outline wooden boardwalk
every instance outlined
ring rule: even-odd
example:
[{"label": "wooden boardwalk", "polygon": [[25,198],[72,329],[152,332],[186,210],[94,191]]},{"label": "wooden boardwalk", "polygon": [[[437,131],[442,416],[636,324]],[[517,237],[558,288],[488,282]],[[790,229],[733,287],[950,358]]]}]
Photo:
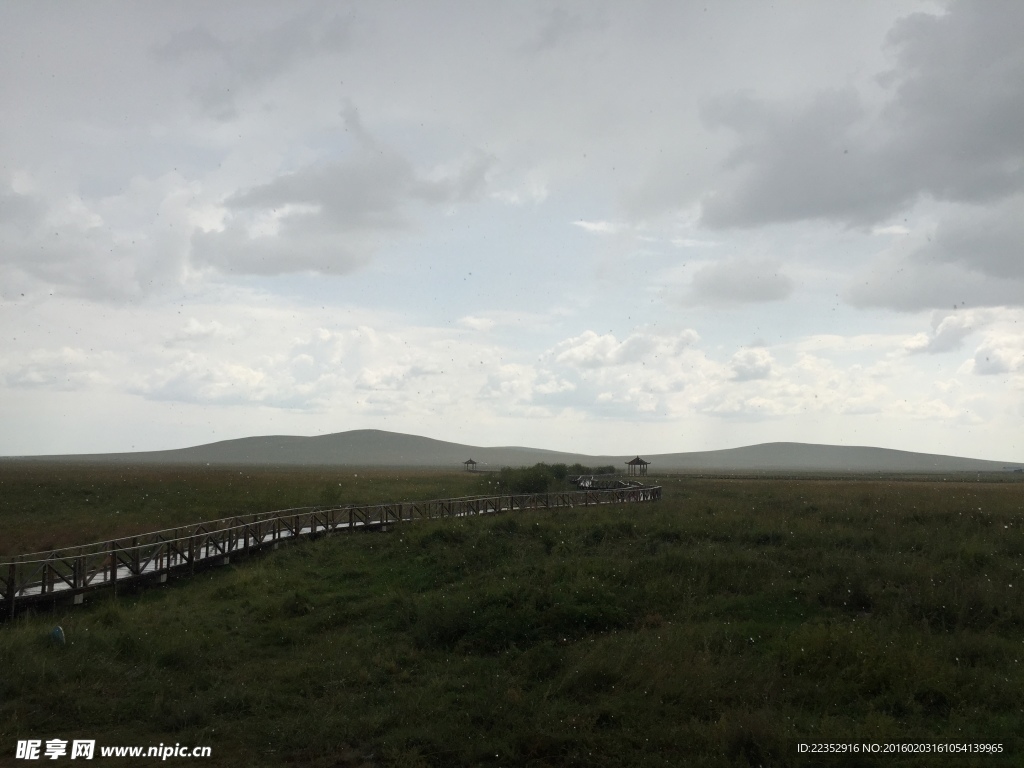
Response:
[{"label": "wooden boardwalk", "polygon": [[87,592],[126,584],[165,583],[171,574],[192,574],[199,567],[229,563],[231,555],[244,555],[277,547],[283,542],[340,531],[381,530],[399,522],[448,517],[461,517],[511,511],[644,502],[661,500],[661,489],[658,485],[621,489],[572,491],[555,493],[478,496],[415,502],[296,508],[235,517],[80,546],[0,559],[0,594],[4,599],[0,619],[9,618],[30,605],[57,602],[82,603]]}]

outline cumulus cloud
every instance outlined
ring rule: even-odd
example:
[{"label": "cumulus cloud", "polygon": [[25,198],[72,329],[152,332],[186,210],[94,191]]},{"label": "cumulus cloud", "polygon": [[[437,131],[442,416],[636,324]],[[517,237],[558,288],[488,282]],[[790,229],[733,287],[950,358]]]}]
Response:
[{"label": "cumulus cloud", "polygon": [[988,334],[982,343],[975,352],[967,367],[971,372],[981,375],[994,375],[1024,372],[1024,332],[1011,333],[1004,330]]},{"label": "cumulus cloud", "polygon": [[933,316],[931,333],[919,333],[905,342],[905,349],[910,353],[941,353],[959,349],[964,339],[988,321],[988,316],[984,313],[973,311],[963,311],[951,314],[937,313]]},{"label": "cumulus cloud", "polygon": [[[493,347],[459,337],[449,330],[406,327],[397,332],[363,325],[340,329],[323,327],[298,333],[276,331],[276,324],[285,319],[273,314],[253,317],[249,327],[261,329],[233,339],[234,322],[190,321],[174,335],[175,343],[162,345],[149,351],[149,370],[130,378],[130,391],[149,400],[228,406],[252,406],[315,413],[340,404],[354,412],[381,415],[401,413],[439,413],[460,402],[472,402],[499,357]],[[537,391],[556,391],[548,377],[534,376]]]},{"label": "cumulus cloud", "polygon": [[1009,198],[996,206],[957,207],[939,223],[933,236],[913,252],[909,258],[922,263],[951,263],[997,280],[1024,280],[1024,194]]},{"label": "cumulus cloud", "polygon": [[135,178],[123,193],[89,202],[76,194],[49,196],[41,191],[14,192],[13,186],[1,193],[0,236],[0,297],[56,288],[68,294],[101,300],[122,301],[137,299],[163,287],[180,284],[185,268],[187,231],[190,227],[189,186],[174,172],[155,179]]},{"label": "cumulus cloud", "polygon": [[700,336],[694,331],[688,329],[674,336],[664,336],[648,334],[632,334],[620,342],[613,334],[600,335],[589,330],[578,336],[567,339],[559,343],[546,354],[557,363],[580,368],[598,368],[638,363],[678,354],[698,341]]},{"label": "cumulus cloud", "polygon": [[108,352],[96,353],[81,348],[63,347],[58,349],[37,349],[26,354],[0,357],[0,384],[8,387],[73,391],[104,383],[108,380],[105,371],[113,361],[114,355]]},{"label": "cumulus cloud", "polygon": [[848,147],[857,143],[855,136],[863,129],[864,108],[857,93],[849,89],[817,94],[806,105],[774,104],[747,93],[719,97],[708,102],[703,113],[708,128],[729,128],[739,136],[739,145],[724,165],[724,181],[732,183],[704,197],[702,223],[710,227],[755,226],[769,223],[846,216],[869,220],[884,216],[905,199],[906,191],[880,189],[870,169],[856,154],[851,158]]},{"label": "cumulus cloud", "polygon": [[939,308],[1021,306],[1024,301],[1024,280],[995,279],[958,264],[946,263],[925,263],[918,259],[898,257],[892,258],[880,257],[862,273],[851,278],[842,295],[845,300],[859,308],[881,307],[910,312]]},{"label": "cumulus cloud", "polygon": [[211,320],[205,323],[193,317],[182,326],[167,336],[164,343],[169,346],[178,345],[186,345],[201,341],[213,339],[227,339],[236,338],[242,335],[240,329],[227,326],[216,320]]},{"label": "cumulus cloud", "polygon": [[614,234],[618,232],[622,229],[622,225],[613,222],[605,221],[596,221],[578,220],[573,222],[574,225],[583,229],[588,232],[599,234]]},{"label": "cumulus cloud", "polygon": [[547,396],[543,402],[606,418],[637,418],[652,419],[686,412],[688,402],[714,384],[727,380],[724,367],[709,360],[697,346],[699,337],[695,331],[688,329],[672,333],[647,331],[634,333],[621,340],[613,334],[598,334],[590,330],[556,344],[540,360],[571,387],[562,384],[559,392]]},{"label": "cumulus cloud", "polygon": [[912,364],[912,356],[898,354],[906,337],[891,335],[817,336],[777,348],[757,347],[744,348],[720,362],[695,346],[628,365],[594,363],[615,359],[616,344],[595,334],[583,334],[555,347],[545,360],[560,375],[575,386],[567,405],[598,417],[652,420],[699,415],[743,421],[782,419],[853,417],[887,414],[893,418],[958,423],[976,423],[978,406],[972,393],[955,380],[939,386]]},{"label": "cumulus cloud", "polygon": [[38,200],[27,194],[16,191],[12,186],[6,189],[0,188],[0,226],[8,226],[22,230],[30,229],[42,219],[45,212],[45,206]]},{"label": "cumulus cloud", "polygon": [[496,322],[493,318],[472,316],[461,317],[458,322],[460,325],[471,330],[482,332],[487,332],[494,328]]},{"label": "cumulus cloud", "polygon": [[506,363],[494,367],[488,371],[485,383],[480,388],[476,394],[504,415],[532,417],[550,415],[572,404],[576,399],[570,395],[577,389],[575,384],[551,371],[535,365],[519,363]]},{"label": "cumulus cloud", "polygon": [[297,392],[285,397],[282,389],[266,370],[245,364],[215,359],[189,352],[182,358],[141,378],[134,387],[135,392],[153,400],[159,400],[226,405],[259,404],[282,406],[297,405],[301,402]]},{"label": "cumulus cloud", "polygon": [[710,263],[698,269],[680,298],[681,302],[687,305],[730,305],[778,301],[786,298],[793,292],[793,282],[783,271],[779,263],[738,259],[729,259]]},{"label": "cumulus cloud", "polygon": [[416,206],[448,205],[476,198],[483,188],[491,159],[478,153],[452,168],[421,171],[402,155],[380,144],[366,132],[354,107],[346,110],[346,122],[358,145],[345,161],[312,164],[230,197],[223,202],[228,215],[223,229],[197,232],[193,239],[193,261],[226,271],[259,274],[276,274],[304,271],[343,274],[362,266],[387,237],[411,229]]},{"label": "cumulus cloud", "polygon": [[896,334],[854,334],[850,335],[828,334],[813,334],[798,341],[793,348],[802,353],[840,353],[863,352],[867,350],[873,350],[880,353],[890,350],[900,348],[905,342],[904,338]]},{"label": "cumulus cloud", "polygon": [[355,378],[355,386],[361,389],[384,390],[405,390],[413,380],[428,376],[435,376],[441,374],[441,369],[435,365],[386,365],[374,368],[362,368]]},{"label": "cumulus cloud", "polygon": [[311,10],[266,28],[236,28],[230,39],[200,26],[193,26],[174,31],[152,47],[152,56],[159,62],[179,68],[185,67],[195,74],[191,96],[194,103],[204,116],[220,120],[230,120],[239,117],[239,102],[262,86],[300,62],[324,54],[344,52],[351,42],[352,19],[324,14]]},{"label": "cumulus cloud", "polygon": [[847,298],[857,306],[880,306],[908,310],[958,305],[989,307],[1024,304],[1024,194],[1018,194],[992,205],[954,205],[942,207],[938,215],[938,223],[886,252],[862,275],[855,277],[847,289]]},{"label": "cumulus cloud", "polygon": [[1024,370],[1024,353],[1018,345],[1008,345],[1004,347],[985,346],[977,351],[973,360],[973,372],[984,375],[1002,374]]},{"label": "cumulus cloud", "polygon": [[896,65],[879,80],[889,96],[880,109],[874,108],[853,88],[820,92],[802,103],[788,104],[741,93],[708,101],[704,113],[707,126],[735,131],[739,142],[725,166],[732,179],[705,199],[704,222],[714,227],[751,226],[780,221],[827,219],[853,224],[870,224],[886,219],[923,196],[963,203],[988,202],[1019,191],[1024,180],[1024,135],[1016,128],[1024,122],[1024,54],[1014,31],[1024,26],[1024,6],[1012,2],[983,7],[971,2],[953,2],[943,14],[916,13],[897,22],[887,39]]},{"label": "cumulus cloud", "polygon": [[537,376],[535,368],[529,365],[508,363],[499,366],[488,374],[486,382],[480,391],[481,397],[499,400],[505,403],[522,403],[532,401],[533,385]]},{"label": "cumulus cloud", "polygon": [[737,381],[748,381],[768,378],[771,374],[774,360],[770,352],[764,349],[755,348],[741,350],[734,354],[730,364],[733,372],[732,378]]},{"label": "cumulus cloud", "polygon": [[[886,414],[894,418],[971,424],[978,419],[971,412],[973,405],[955,386],[942,389],[919,377],[917,371],[908,367],[905,356],[897,363],[869,358],[870,364],[851,363],[820,354],[800,352],[795,360],[780,363],[772,359],[770,376],[759,380],[753,391],[734,375],[729,378],[737,383],[724,382],[708,389],[693,402],[694,411],[737,420],[795,419],[812,415],[816,418],[849,417]],[[833,345],[829,351],[844,353],[860,344]]]}]

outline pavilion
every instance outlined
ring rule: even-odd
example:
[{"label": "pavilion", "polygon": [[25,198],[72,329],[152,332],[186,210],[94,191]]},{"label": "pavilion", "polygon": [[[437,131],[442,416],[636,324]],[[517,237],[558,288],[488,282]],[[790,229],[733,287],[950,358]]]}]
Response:
[{"label": "pavilion", "polygon": [[650,463],[638,456],[626,463],[628,467],[628,475],[632,476],[636,475],[641,476],[647,476],[647,468]]}]

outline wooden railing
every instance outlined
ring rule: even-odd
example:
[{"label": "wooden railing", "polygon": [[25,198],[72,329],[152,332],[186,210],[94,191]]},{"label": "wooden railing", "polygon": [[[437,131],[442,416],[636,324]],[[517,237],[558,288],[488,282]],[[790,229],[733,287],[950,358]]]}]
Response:
[{"label": "wooden railing", "polygon": [[198,565],[227,564],[232,554],[246,554],[277,546],[282,542],[331,532],[383,529],[397,522],[446,517],[459,517],[510,511],[654,501],[661,499],[661,487],[655,486],[606,490],[580,490],[554,493],[477,496],[424,501],[329,507],[305,507],[232,517],[80,546],[26,554],[11,558],[0,558],[0,594],[4,600],[0,618],[8,618],[30,604],[68,598],[75,604],[83,602],[86,592],[126,583],[165,582],[171,573],[194,572]]}]

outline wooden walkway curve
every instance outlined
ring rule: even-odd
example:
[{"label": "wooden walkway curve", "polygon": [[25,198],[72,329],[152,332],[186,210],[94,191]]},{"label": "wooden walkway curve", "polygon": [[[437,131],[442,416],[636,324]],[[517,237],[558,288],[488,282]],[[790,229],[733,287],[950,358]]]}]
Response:
[{"label": "wooden walkway curve", "polygon": [[0,619],[9,618],[30,605],[66,600],[74,604],[83,603],[85,593],[122,584],[163,583],[173,573],[193,573],[197,567],[227,563],[233,554],[247,554],[277,547],[283,542],[339,531],[381,530],[395,523],[423,519],[491,514],[500,512],[656,501],[661,499],[660,486],[644,486],[624,489],[582,490],[554,493],[477,496],[414,502],[298,508],[234,517],[85,545],[0,559],[0,594],[4,598]]}]

